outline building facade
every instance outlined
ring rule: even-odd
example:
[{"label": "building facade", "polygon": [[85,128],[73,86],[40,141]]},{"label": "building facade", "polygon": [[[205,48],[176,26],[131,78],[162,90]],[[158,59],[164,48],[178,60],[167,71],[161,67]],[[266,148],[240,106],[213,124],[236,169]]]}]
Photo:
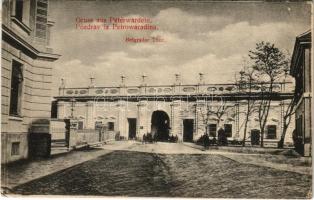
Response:
[{"label": "building facade", "polygon": [[50,118],[51,112],[51,94],[52,72],[52,63],[59,58],[59,55],[53,53],[53,51],[50,47],[50,30],[53,24],[48,18],[48,11],[49,5],[48,0],[7,0],[2,2],[2,28],[1,79],[1,94],[1,163],[7,163],[28,157],[28,131],[33,121],[40,119],[46,119]]},{"label": "building facade", "polygon": [[302,138],[302,145],[300,150],[298,151],[305,156],[311,156],[312,124],[311,118],[312,119],[311,113],[312,105],[311,107],[312,93],[312,82],[311,59],[311,32],[309,31],[302,34],[297,37],[296,40],[293,53],[290,71],[291,75],[295,78],[295,105],[296,103],[295,112],[296,135]]},{"label": "building facade", "polygon": [[[248,98],[257,102],[261,95],[258,89],[249,95],[244,91],[239,91],[238,85],[232,84],[209,84],[183,85],[178,82],[173,85],[168,85],[150,86],[143,84],[139,86],[101,87],[73,88],[68,88],[61,86],[59,90],[59,95],[55,97],[57,109],[57,114],[59,119],[71,118],[78,121],[77,129],[93,129],[100,124],[106,125],[109,131],[118,132],[124,139],[142,139],[143,135],[149,133],[156,135],[159,140],[164,140],[171,136],[177,136],[179,142],[196,142],[204,133],[208,133],[210,137],[217,137],[217,132],[219,128],[223,128],[227,134],[228,140],[239,141],[243,140],[246,115],[247,112],[246,107]],[[283,126],[283,115],[285,107],[294,94],[283,88],[289,88],[277,83],[272,99],[270,112],[265,129],[264,140],[264,146],[268,146],[277,147],[277,143],[280,138]],[[247,126],[247,131],[246,138],[247,144],[251,144],[252,135],[260,134],[258,114],[257,109],[250,117]],[[289,125],[285,142],[288,144],[292,142],[292,132],[294,128],[294,124]],[[259,107],[256,103],[256,109]]]}]

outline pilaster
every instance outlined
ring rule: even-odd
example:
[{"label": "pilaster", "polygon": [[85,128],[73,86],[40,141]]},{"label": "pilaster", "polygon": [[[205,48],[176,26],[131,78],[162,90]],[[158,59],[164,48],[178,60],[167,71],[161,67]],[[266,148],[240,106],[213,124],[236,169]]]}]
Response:
[{"label": "pilaster", "polygon": [[171,134],[175,136],[176,134],[178,137],[178,141],[182,142],[183,140],[183,133],[182,124],[181,107],[181,100],[176,100],[172,102],[171,107],[171,120],[170,118],[171,128],[172,128],[170,132],[171,132]]},{"label": "pilaster", "polygon": [[147,120],[149,120],[148,116],[147,101],[143,100],[141,101],[139,101],[137,105],[138,110],[137,119],[137,128],[136,135],[141,139],[145,133],[146,134],[148,132],[147,123],[148,125]]},{"label": "pilaster", "polygon": [[118,112],[118,130],[120,131],[120,135],[126,138],[128,138],[128,134],[126,128],[127,124],[126,115],[126,101],[119,100],[117,104]]},{"label": "pilaster", "polygon": [[88,129],[94,129],[94,103],[93,101],[90,101],[86,102],[86,123],[85,128]]}]

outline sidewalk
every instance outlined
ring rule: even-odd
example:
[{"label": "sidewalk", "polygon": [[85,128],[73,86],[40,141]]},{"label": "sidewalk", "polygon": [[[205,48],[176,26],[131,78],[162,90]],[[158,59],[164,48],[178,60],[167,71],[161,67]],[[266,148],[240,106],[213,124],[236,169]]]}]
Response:
[{"label": "sidewalk", "polygon": [[[204,151],[204,147],[191,143],[185,143],[183,144],[189,147],[203,151],[206,154],[218,154],[243,164],[250,164],[264,167],[268,167],[280,170],[298,173],[308,175],[312,175],[312,159],[308,157],[295,157],[280,155],[280,152],[283,152],[285,150],[275,149],[264,149],[239,147],[221,147]],[[236,150],[233,153],[232,150]]]},{"label": "sidewalk", "polygon": [[4,188],[10,189],[16,186],[30,181],[71,167],[106,154],[110,153],[117,149],[126,149],[130,147],[133,143],[127,142],[117,142],[113,141],[99,148],[93,148],[85,150],[79,150],[55,156],[45,159],[29,161],[25,161],[11,164],[7,165],[2,165],[1,174],[1,187]]}]

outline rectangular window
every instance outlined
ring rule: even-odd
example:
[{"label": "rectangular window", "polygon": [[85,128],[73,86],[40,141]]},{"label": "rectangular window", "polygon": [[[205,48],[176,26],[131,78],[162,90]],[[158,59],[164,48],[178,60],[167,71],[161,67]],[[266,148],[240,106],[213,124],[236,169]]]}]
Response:
[{"label": "rectangular window", "polygon": [[79,121],[78,124],[78,130],[82,130],[83,128],[83,121]]},{"label": "rectangular window", "polygon": [[14,60],[13,59],[12,66],[11,83],[10,102],[10,112],[9,114],[13,116],[20,116],[21,114],[21,105],[22,89],[23,81],[22,64]]},{"label": "rectangular window", "polygon": [[22,22],[23,14],[23,0],[16,0],[15,3],[15,18]]},{"label": "rectangular window", "polygon": [[267,128],[267,139],[276,139],[276,125],[268,125]]},{"label": "rectangular window", "polygon": [[232,124],[224,124],[224,128],[226,136],[228,137],[232,137]]},{"label": "rectangular window", "polygon": [[215,124],[209,124],[208,126],[209,136],[216,137],[217,125]]},{"label": "rectangular window", "polygon": [[102,128],[102,121],[96,121],[95,124],[95,129],[99,129]]},{"label": "rectangular window", "polygon": [[20,143],[21,142],[13,142],[11,148],[11,153],[12,157],[14,155],[19,155],[20,149],[19,151]]},{"label": "rectangular window", "polygon": [[114,122],[108,122],[108,130],[110,131],[114,131]]}]

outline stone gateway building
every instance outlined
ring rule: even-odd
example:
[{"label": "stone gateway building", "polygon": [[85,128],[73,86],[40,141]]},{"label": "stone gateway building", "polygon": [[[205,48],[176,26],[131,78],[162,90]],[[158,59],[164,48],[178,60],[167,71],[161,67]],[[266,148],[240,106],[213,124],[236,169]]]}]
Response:
[{"label": "stone gateway building", "polygon": [[[246,115],[246,106],[248,98],[256,102],[262,97],[259,88],[255,88],[250,94],[245,90],[239,89],[239,85],[233,84],[206,84],[184,85],[177,81],[172,85],[166,85],[150,86],[143,84],[136,86],[126,86],[122,83],[119,87],[96,87],[92,85],[85,88],[66,88],[63,83],[59,90],[59,95],[55,97],[56,101],[57,118],[62,119],[72,119],[76,122],[75,126],[79,129],[93,129],[99,125],[103,125],[107,127],[108,131],[119,133],[121,138],[128,139],[142,139],[144,134],[150,133],[156,136],[159,141],[165,141],[171,136],[177,136],[179,142],[196,142],[204,133],[208,133],[210,137],[216,137],[219,128],[223,128],[227,135],[229,141],[242,141],[243,139]],[[276,147],[281,135],[283,127],[283,116],[286,105],[292,100],[291,84],[277,83],[274,88],[274,92],[270,98],[272,99],[270,112],[264,134],[264,147],[270,146]],[[260,144],[260,132],[258,114],[256,109],[249,118],[247,125],[246,144]],[[287,131],[285,143],[290,145],[292,141],[291,135],[295,125],[291,123]]]},{"label": "stone gateway building", "polygon": [[1,65],[1,111],[1,163],[7,163],[28,157],[29,142],[28,144],[29,128],[33,121],[40,119],[49,119],[51,111],[51,94],[52,72],[52,62],[58,59],[60,55],[54,54],[49,46],[50,36],[50,30],[53,24],[48,18],[48,0],[7,0],[2,2],[2,42]]}]

